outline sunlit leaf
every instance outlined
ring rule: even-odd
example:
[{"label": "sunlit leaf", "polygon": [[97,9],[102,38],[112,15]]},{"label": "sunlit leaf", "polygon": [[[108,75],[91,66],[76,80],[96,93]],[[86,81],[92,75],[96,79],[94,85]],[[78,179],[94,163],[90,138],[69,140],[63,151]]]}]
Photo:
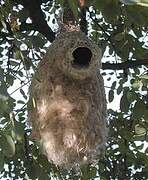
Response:
[{"label": "sunlit leaf", "polygon": [[144,74],[146,75],[141,75],[140,78],[143,79],[148,80],[148,74]]},{"label": "sunlit leaf", "polygon": [[138,135],[145,135],[146,131],[146,129],[138,124],[135,126],[135,133]]},{"label": "sunlit leaf", "polygon": [[146,0],[120,0],[121,2],[127,5],[138,5],[148,7],[148,1]]},{"label": "sunlit leaf", "polygon": [[142,83],[143,82],[136,80],[138,81],[135,81],[132,85],[133,88],[135,89],[139,89],[141,87]]}]

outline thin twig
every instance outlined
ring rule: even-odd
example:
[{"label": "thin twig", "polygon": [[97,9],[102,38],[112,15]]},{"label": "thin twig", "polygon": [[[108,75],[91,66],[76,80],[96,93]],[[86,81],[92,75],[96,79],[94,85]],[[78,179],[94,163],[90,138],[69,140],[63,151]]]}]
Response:
[{"label": "thin twig", "polygon": [[28,84],[31,80],[30,80],[25,83],[23,83],[23,85],[14,90],[14,91],[10,93],[10,96],[23,87]]}]

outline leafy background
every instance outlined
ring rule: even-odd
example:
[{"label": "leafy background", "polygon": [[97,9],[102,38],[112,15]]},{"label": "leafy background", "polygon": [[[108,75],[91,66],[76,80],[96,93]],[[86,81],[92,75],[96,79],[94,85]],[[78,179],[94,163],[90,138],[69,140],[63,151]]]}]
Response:
[{"label": "leafy background", "polygon": [[[49,45],[54,40],[58,30],[58,21],[61,11],[61,7],[65,8],[64,0],[1,0],[0,3],[0,173],[0,178],[11,179],[76,179],[99,179],[104,180],[119,179],[144,180],[148,179],[148,137],[147,133],[148,125],[148,26],[148,0],[87,0],[83,8],[79,5],[85,1],[79,0],[79,4],[76,0],[67,2],[76,17],[77,23],[81,25],[81,30],[88,30],[88,36],[100,46],[104,54],[102,61],[102,74],[105,80],[106,93],[108,104],[108,113],[109,135],[105,156],[95,165],[86,165],[77,171],[60,169],[47,161],[40,151],[37,144],[31,140],[30,135],[31,129],[27,121],[26,105],[28,98],[28,94],[27,90],[30,84],[31,79],[39,61],[44,55]],[[87,20],[87,29],[82,25],[86,25]],[[83,15],[87,15],[85,20]]]}]

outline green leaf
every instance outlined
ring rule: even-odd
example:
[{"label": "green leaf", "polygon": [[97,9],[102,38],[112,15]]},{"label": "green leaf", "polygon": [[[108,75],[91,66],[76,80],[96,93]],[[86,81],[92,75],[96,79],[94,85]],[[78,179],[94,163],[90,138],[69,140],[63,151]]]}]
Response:
[{"label": "green leaf", "polygon": [[17,103],[20,104],[25,104],[25,102],[21,100],[18,100]]},{"label": "green leaf", "polygon": [[7,102],[9,109],[8,107],[9,111],[10,112],[11,112],[15,106],[16,104],[15,103],[15,99],[14,99],[11,97],[10,96]]},{"label": "green leaf", "polygon": [[111,0],[98,0],[100,1],[96,0],[94,1],[90,0],[90,3],[88,4],[92,5],[99,10],[102,10],[105,6],[111,2]]},{"label": "green leaf", "polygon": [[21,22],[25,22],[25,21],[28,17],[29,16],[29,12],[25,10],[25,9],[24,7],[21,11],[20,10],[18,15]]},{"label": "green leaf", "polygon": [[4,160],[4,156],[1,150],[0,152],[0,172],[3,170],[5,162]]},{"label": "green leaf", "polygon": [[24,124],[16,121],[15,119],[14,124],[14,126],[12,130],[12,137],[18,141],[22,141],[24,137]]},{"label": "green leaf", "polygon": [[20,93],[23,95],[24,99],[27,99],[27,97],[23,89],[20,89]]},{"label": "green leaf", "polygon": [[19,76],[23,77],[23,72],[21,71],[16,72],[20,75]]},{"label": "green leaf", "polygon": [[142,136],[146,134],[146,129],[138,124],[135,126],[135,133],[138,135],[142,135]]},{"label": "green leaf", "polygon": [[95,178],[97,173],[97,168],[95,167],[90,167],[89,177],[91,178]]},{"label": "green leaf", "polygon": [[119,150],[120,148],[121,153],[126,153],[128,149],[126,145],[121,141],[117,144],[119,145]]},{"label": "green leaf", "polygon": [[111,23],[115,22],[118,18],[120,11],[119,5],[118,5],[116,1],[112,1],[106,5],[102,10],[103,18],[104,16],[105,20],[109,22],[110,23]]},{"label": "green leaf", "polygon": [[111,86],[111,89],[114,90],[116,86],[117,82],[115,81],[114,81]]},{"label": "green leaf", "polygon": [[13,61],[11,59],[10,64],[10,65],[15,66],[15,67],[19,65],[20,63],[21,62]]},{"label": "green leaf", "polygon": [[64,3],[64,0],[57,0],[58,4],[59,3],[62,7]]},{"label": "green leaf", "polygon": [[0,81],[3,81],[4,70],[0,67]]},{"label": "green leaf", "polygon": [[129,7],[127,7],[127,13],[129,20],[130,21],[135,24],[139,26],[145,26],[147,23],[145,15],[142,11],[142,8],[138,6],[139,7],[135,7],[131,6]]},{"label": "green leaf", "polygon": [[147,123],[148,121],[148,109],[145,105],[144,113],[143,111],[144,117],[144,119]]},{"label": "green leaf", "polygon": [[135,104],[133,111],[133,114],[136,119],[141,119],[143,116],[146,109],[146,106],[142,100],[138,100]]},{"label": "green leaf", "polygon": [[148,1],[145,0],[145,3],[144,0],[143,1],[143,2],[136,3],[138,4],[136,5],[142,6],[148,8]]},{"label": "green leaf", "polygon": [[120,33],[119,33],[114,36],[114,39],[117,41],[121,41],[125,36],[124,32]]},{"label": "green leaf", "polygon": [[127,5],[134,5],[138,3],[140,1],[138,0],[120,0],[121,2]]},{"label": "green leaf", "polygon": [[31,59],[26,57],[25,59],[24,57],[24,65],[27,71],[28,70],[29,70],[32,65],[33,67],[33,64],[31,60]]},{"label": "green leaf", "polygon": [[142,86],[142,81],[136,80],[132,85],[133,88],[137,90]]},{"label": "green leaf", "polygon": [[148,1],[146,0],[120,0],[121,2],[127,5],[137,5],[141,6],[148,7]]},{"label": "green leaf", "polygon": [[4,48],[2,47],[0,47],[0,54],[3,52]]},{"label": "green leaf", "polygon": [[127,93],[127,97],[128,101],[132,103],[133,101],[137,100],[137,96],[135,92],[133,91],[128,91]]},{"label": "green leaf", "polygon": [[6,77],[6,82],[11,86],[12,86],[15,78],[13,78],[15,77],[9,74],[7,74]]},{"label": "green leaf", "polygon": [[41,36],[33,36],[31,40],[32,40],[32,43],[35,48],[39,48],[37,47],[42,48],[43,47],[45,43],[45,39]]},{"label": "green leaf", "polygon": [[78,14],[78,5],[76,0],[68,0],[69,5],[74,14],[74,15],[77,20]]},{"label": "green leaf", "polygon": [[128,112],[129,110],[129,108],[130,104],[128,100],[127,95],[125,92],[121,98],[120,103],[120,110],[123,112]]},{"label": "green leaf", "polygon": [[14,58],[18,60],[18,59],[22,59],[22,55],[20,50],[16,49],[18,50],[16,50],[14,56],[15,54]]},{"label": "green leaf", "polygon": [[5,22],[5,20],[4,22],[1,18],[1,23],[4,29],[7,30],[7,26]]},{"label": "green leaf", "polygon": [[49,180],[50,178],[51,177],[47,174],[44,173],[46,172],[41,172],[39,176],[39,179],[37,180]]},{"label": "green leaf", "polygon": [[114,98],[114,91],[112,90],[110,90],[108,96],[109,94],[109,99],[108,97],[110,103],[111,102],[112,102]]},{"label": "green leaf", "polygon": [[145,151],[146,154],[148,154],[148,146]]},{"label": "green leaf", "polygon": [[122,91],[123,89],[122,85],[118,85],[120,86],[117,88],[117,92],[118,96]]},{"label": "green leaf", "polygon": [[3,81],[1,81],[0,86],[0,94],[4,96],[8,97],[7,87],[5,82]]},{"label": "green leaf", "polygon": [[138,150],[142,150],[144,148],[144,144],[140,144],[142,145],[138,145],[137,148]]},{"label": "green leaf", "polygon": [[148,74],[144,74],[146,75],[142,75],[141,74],[140,79],[148,80]]},{"label": "green leaf", "polygon": [[2,147],[2,148],[4,155],[8,157],[12,157],[15,153],[15,144],[11,136],[6,134],[3,136]]}]

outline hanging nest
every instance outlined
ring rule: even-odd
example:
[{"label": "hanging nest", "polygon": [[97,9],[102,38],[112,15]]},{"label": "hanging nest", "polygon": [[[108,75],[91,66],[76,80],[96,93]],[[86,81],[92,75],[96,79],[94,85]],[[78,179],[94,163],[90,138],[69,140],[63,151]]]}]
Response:
[{"label": "hanging nest", "polygon": [[32,80],[30,91],[30,98],[28,108],[28,115],[32,125],[32,136],[40,142],[43,148],[43,152],[47,157],[49,161],[57,165],[68,168],[85,163],[92,163],[97,161],[100,154],[104,151],[104,147],[106,142],[107,131],[106,126],[106,104],[103,80],[100,74],[99,70],[101,67],[101,53],[99,48],[81,32],[74,31],[74,32],[61,33],[51,45],[44,59],[39,64],[36,72]]}]

